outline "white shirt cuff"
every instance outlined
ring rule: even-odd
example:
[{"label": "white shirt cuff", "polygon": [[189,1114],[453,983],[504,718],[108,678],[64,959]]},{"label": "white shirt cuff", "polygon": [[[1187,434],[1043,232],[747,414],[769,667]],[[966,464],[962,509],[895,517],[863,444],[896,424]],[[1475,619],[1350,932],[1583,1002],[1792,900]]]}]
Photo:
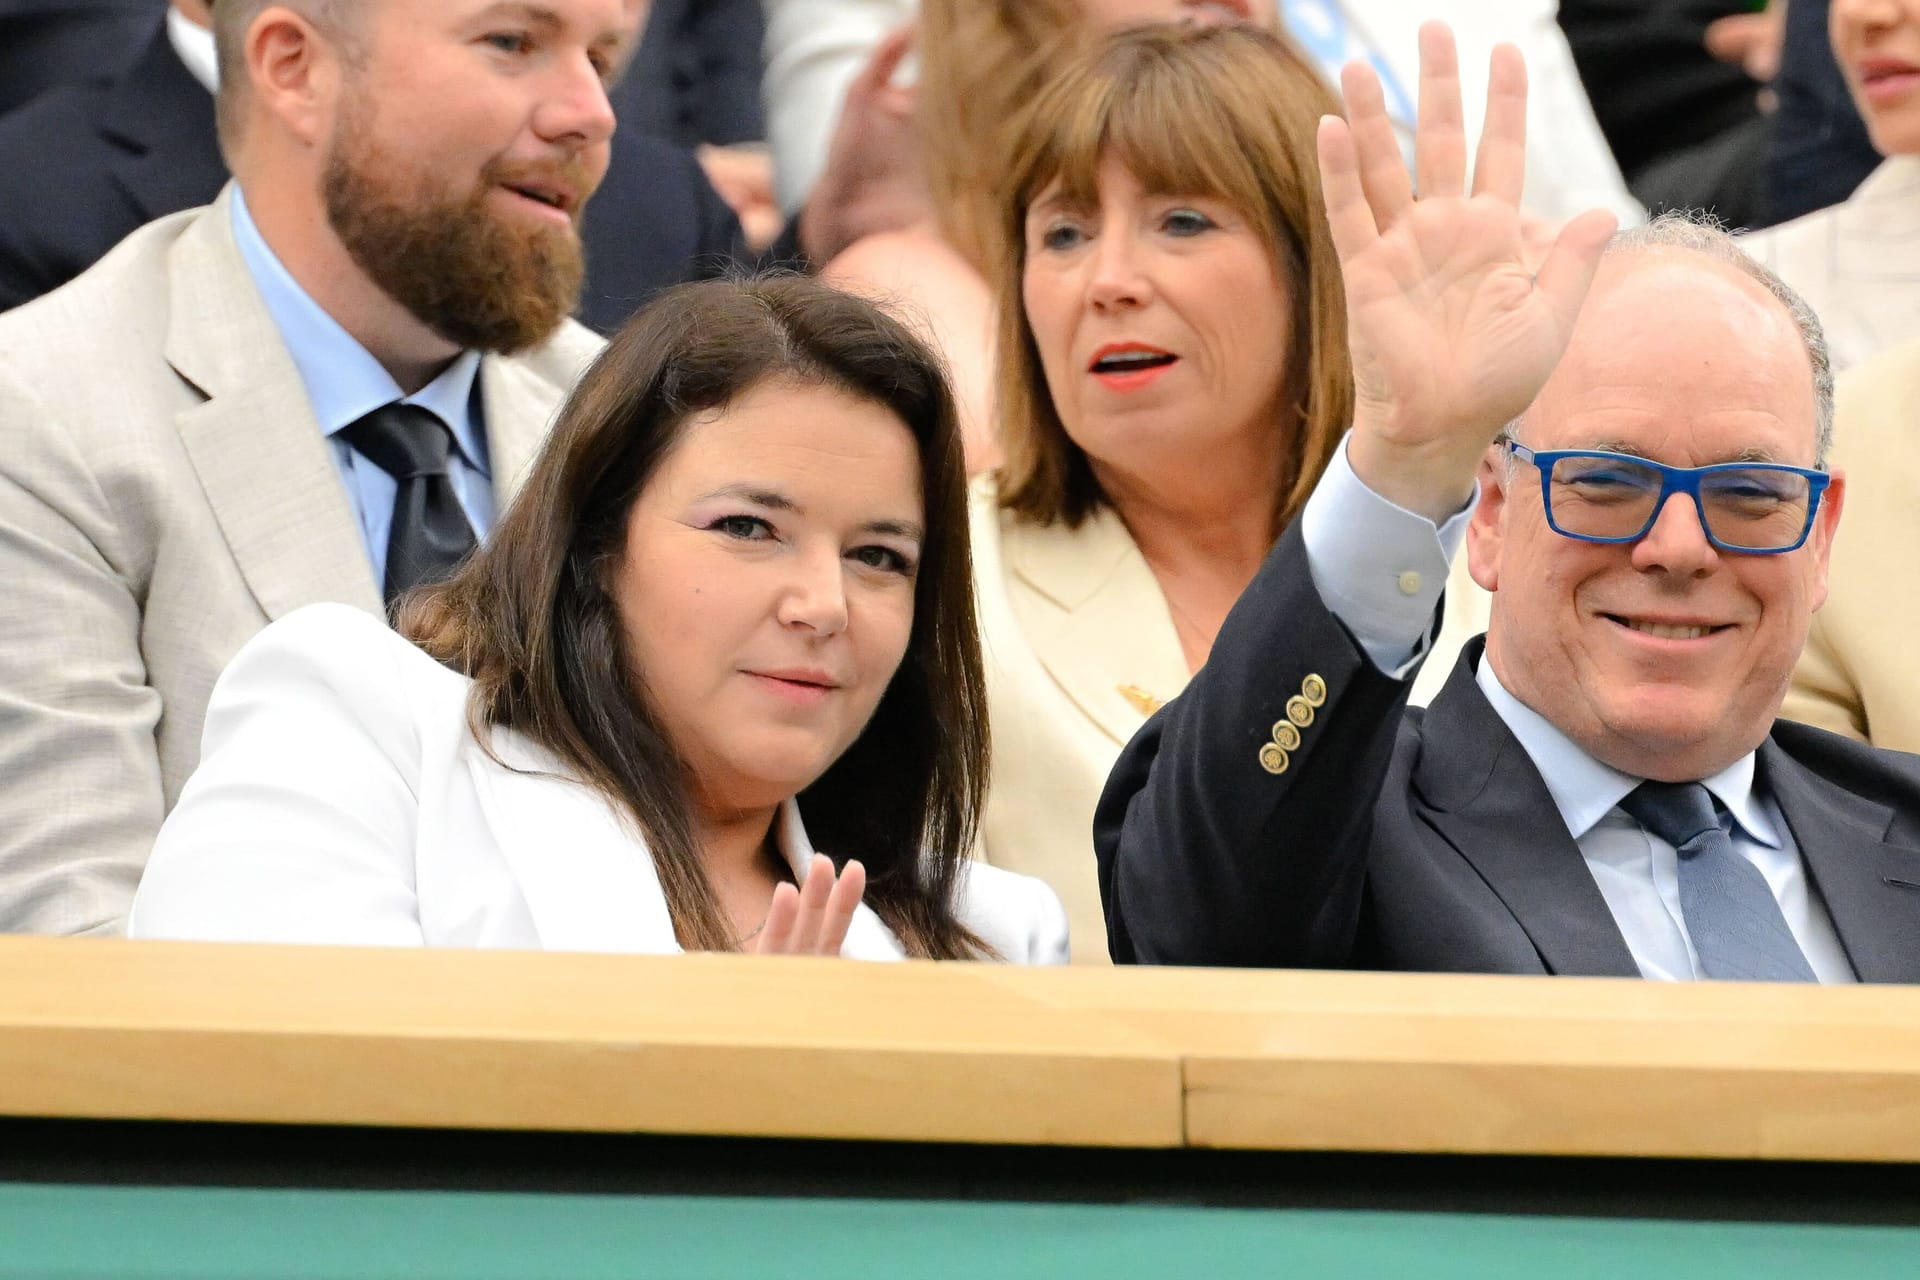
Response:
[{"label": "white shirt cuff", "polygon": [[1441,525],[1400,507],[1372,491],[1351,468],[1344,439],[1302,512],[1302,535],[1314,584],[1324,604],[1354,635],[1377,669],[1399,678],[1426,652],[1435,612],[1448,578],[1449,565],[1463,542],[1470,514],[1479,496],[1478,485],[1465,507]]}]

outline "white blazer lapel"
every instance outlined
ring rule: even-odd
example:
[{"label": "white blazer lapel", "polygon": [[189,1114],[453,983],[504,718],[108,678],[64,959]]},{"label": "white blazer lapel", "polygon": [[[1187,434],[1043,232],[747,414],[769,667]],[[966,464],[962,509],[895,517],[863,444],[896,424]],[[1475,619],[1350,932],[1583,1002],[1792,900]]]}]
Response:
[{"label": "white blazer lapel", "polygon": [[498,507],[503,513],[522,483],[565,397],[526,366],[499,356],[487,356],[481,363],[479,377],[493,486]]},{"label": "white blazer lapel", "polygon": [[680,951],[654,865],[644,841],[629,828],[615,808],[587,785],[572,780],[558,760],[522,735],[497,729],[491,739],[505,767],[470,746],[469,764],[480,804],[523,893],[544,950],[671,953]]},{"label": "white blazer lapel", "polygon": [[266,617],[275,619],[307,603],[337,600],[380,613],[382,601],[346,493],[310,406],[304,385],[242,260],[231,229],[231,195],[225,193],[181,235],[168,264],[172,295],[165,354],[177,372],[209,398],[175,417],[181,439],[236,562]]},{"label": "white blazer lapel", "polygon": [[[841,950],[842,958],[866,960],[899,960],[906,956],[897,939],[870,907],[863,903],[856,909]],[[796,884],[803,882],[815,850],[806,831],[796,802],[790,799],[783,804],[777,820],[777,843],[794,875]]]}]

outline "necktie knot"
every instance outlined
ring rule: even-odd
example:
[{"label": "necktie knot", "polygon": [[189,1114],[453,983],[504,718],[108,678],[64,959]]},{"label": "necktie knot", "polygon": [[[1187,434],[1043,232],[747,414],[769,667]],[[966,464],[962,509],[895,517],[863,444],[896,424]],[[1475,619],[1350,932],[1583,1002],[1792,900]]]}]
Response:
[{"label": "necktie knot", "polygon": [[452,438],[447,426],[430,410],[396,401],[372,411],[341,431],[349,446],[397,481],[447,474]]},{"label": "necktie knot", "polygon": [[1702,783],[1669,783],[1646,781],[1622,801],[1620,807],[1649,831],[1676,849],[1683,851],[1703,834],[1722,830],[1713,796]]}]

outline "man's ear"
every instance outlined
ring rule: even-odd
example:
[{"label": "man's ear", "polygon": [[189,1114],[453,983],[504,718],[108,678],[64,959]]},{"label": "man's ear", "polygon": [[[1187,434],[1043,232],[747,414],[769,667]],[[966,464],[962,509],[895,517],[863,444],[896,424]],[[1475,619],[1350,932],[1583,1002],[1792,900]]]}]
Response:
[{"label": "man's ear", "polygon": [[1494,444],[1483,455],[1478,472],[1479,498],[1472,513],[1466,535],[1469,573],[1475,582],[1490,593],[1498,590],[1499,563],[1509,488],[1524,478],[1517,467],[1510,471],[1509,456],[1502,445]]},{"label": "man's ear", "polygon": [[1846,490],[1846,476],[1844,470],[1834,469],[1814,521],[1805,550],[1813,556],[1812,609],[1817,610],[1823,606],[1828,594],[1829,565],[1833,541],[1836,536],[1844,505]]},{"label": "man's ear", "polygon": [[275,118],[285,131],[307,146],[317,146],[330,137],[342,79],[341,59],[336,45],[304,15],[286,6],[272,6],[262,11],[247,29],[243,44],[250,89],[260,111]]}]

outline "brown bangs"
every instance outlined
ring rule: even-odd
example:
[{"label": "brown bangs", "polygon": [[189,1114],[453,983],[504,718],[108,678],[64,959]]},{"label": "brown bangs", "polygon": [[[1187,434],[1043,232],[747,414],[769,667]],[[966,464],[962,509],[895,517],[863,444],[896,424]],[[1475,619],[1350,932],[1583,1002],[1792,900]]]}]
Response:
[{"label": "brown bangs", "polygon": [[1069,209],[1097,209],[1100,164],[1116,158],[1150,194],[1220,200],[1264,231],[1274,268],[1290,292],[1292,349],[1284,354],[1291,408],[1276,428],[1289,433],[1287,468],[1274,508],[1276,537],[1310,492],[1351,416],[1352,388],[1346,352],[1344,293],[1323,207],[1315,151],[1318,119],[1341,111],[1338,98],[1311,64],[1285,36],[1245,27],[1195,28],[1162,25],[1121,32],[1084,52],[1028,106],[1013,134],[995,284],[998,292],[998,417],[1006,457],[999,483],[1001,504],[1025,520],[1077,525],[1105,501],[1086,456],[1070,441],[1053,405],[1022,302],[1028,214],[1042,196]]}]

